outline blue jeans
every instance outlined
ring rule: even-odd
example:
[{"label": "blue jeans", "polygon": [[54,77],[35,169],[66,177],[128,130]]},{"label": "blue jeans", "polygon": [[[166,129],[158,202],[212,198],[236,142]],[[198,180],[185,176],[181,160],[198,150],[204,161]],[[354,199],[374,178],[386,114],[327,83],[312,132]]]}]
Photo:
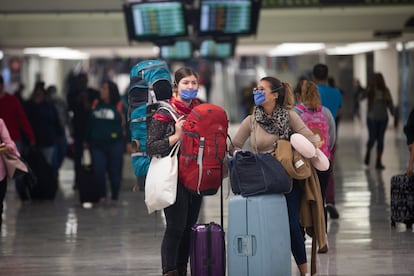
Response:
[{"label": "blue jeans", "polygon": [[302,193],[299,182],[299,180],[293,180],[293,187],[291,192],[286,195],[287,204],[289,221],[290,228],[291,246],[291,250],[297,265],[307,263],[305,244],[304,232],[303,228],[300,224],[300,209]]},{"label": "blue jeans", "polygon": [[124,147],[124,142],[121,140],[104,148],[92,146],[91,149],[93,168],[96,180],[100,189],[100,198],[106,198],[107,194],[106,183],[106,173],[108,173],[109,178],[111,186],[111,200],[118,200],[119,193],[122,174],[123,159]]},{"label": "blue jeans", "polygon": [[61,167],[64,160],[66,156],[67,150],[67,140],[65,136],[63,136],[62,141],[59,141],[55,142],[53,150],[52,163],[53,168],[58,171]]},{"label": "blue jeans", "polygon": [[177,186],[177,193],[176,202],[172,205],[164,209],[166,220],[166,228],[161,247],[162,263],[162,269],[164,273],[187,265],[189,256],[191,232],[191,228],[197,221],[202,202],[202,197],[198,195],[192,194],[179,183]]}]

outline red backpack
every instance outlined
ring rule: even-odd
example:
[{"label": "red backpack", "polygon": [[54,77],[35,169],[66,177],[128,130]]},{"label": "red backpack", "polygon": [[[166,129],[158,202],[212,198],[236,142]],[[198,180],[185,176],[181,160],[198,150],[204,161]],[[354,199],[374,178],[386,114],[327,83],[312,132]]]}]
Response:
[{"label": "red backpack", "polygon": [[195,107],[187,117],[183,126],[183,134],[180,148],[179,167],[179,178],[181,183],[191,192],[201,195],[215,195],[222,182],[224,166],[224,160],[227,148],[226,142],[228,130],[228,118],[226,112],[222,107],[212,104],[204,103]]}]

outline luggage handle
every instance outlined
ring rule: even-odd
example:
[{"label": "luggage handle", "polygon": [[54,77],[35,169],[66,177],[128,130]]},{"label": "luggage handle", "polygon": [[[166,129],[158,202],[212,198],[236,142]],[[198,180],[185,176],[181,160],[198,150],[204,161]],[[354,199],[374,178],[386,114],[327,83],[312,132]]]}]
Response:
[{"label": "luggage handle", "polygon": [[256,246],[257,242],[256,241],[256,237],[253,235],[239,235],[235,237],[234,241],[235,245],[234,248],[235,248],[237,252],[236,253],[237,255],[248,256],[252,256],[256,254]]}]

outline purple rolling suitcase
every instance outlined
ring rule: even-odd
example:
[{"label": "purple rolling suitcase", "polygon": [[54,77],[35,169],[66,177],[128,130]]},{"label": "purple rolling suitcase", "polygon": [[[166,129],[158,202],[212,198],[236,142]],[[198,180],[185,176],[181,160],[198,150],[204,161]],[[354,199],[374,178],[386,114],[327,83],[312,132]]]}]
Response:
[{"label": "purple rolling suitcase", "polygon": [[225,235],[222,227],[218,224],[212,222],[208,224],[195,224],[192,228],[192,235],[190,249],[190,254],[191,276],[224,276],[226,267],[225,260]]}]

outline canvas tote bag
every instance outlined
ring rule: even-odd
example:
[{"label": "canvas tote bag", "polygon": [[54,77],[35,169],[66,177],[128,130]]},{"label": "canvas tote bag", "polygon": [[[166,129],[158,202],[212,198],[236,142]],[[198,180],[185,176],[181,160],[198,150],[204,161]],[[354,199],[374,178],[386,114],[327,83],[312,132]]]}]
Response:
[{"label": "canvas tote bag", "polygon": [[178,177],[178,153],[180,144],[178,141],[172,148],[168,156],[162,157],[152,157],[147,174],[145,185],[145,201],[149,214],[157,210],[161,210],[175,203],[176,197]]}]

